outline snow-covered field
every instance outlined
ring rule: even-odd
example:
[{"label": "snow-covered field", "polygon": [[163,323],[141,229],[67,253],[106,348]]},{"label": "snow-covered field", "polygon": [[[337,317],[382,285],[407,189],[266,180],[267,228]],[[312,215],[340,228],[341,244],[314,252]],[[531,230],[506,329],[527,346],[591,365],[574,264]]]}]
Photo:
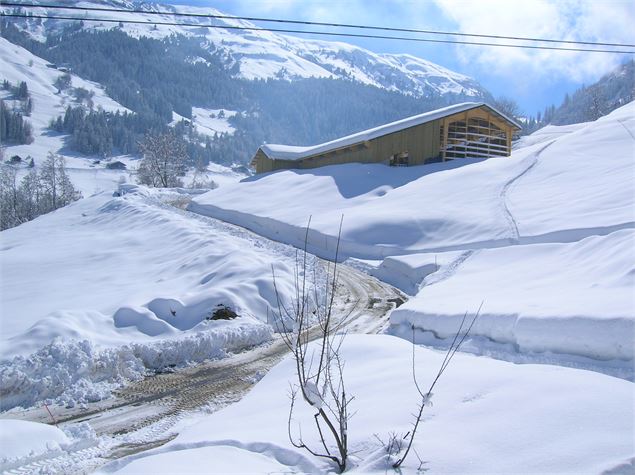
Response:
[{"label": "snow-covered field", "polygon": [[[432,398],[433,406],[426,409],[414,447],[422,461],[421,470],[431,473],[507,473],[604,473],[621,466],[622,473],[632,473],[634,420],[633,384],[624,380],[586,371],[543,365],[517,365],[482,357],[458,354],[436,388]],[[287,435],[289,382],[295,379],[295,366],[290,358],[275,368],[240,402],[208,417],[184,431],[173,441],[160,448],[111,463],[101,472],[122,474],[190,472],[223,473],[260,473],[281,472],[324,473],[334,467],[290,445]],[[349,425],[350,466],[353,473],[392,473],[389,457],[379,440],[388,441],[391,431],[403,437],[409,430],[418,400],[411,373],[411,345],[406,341],[386,335],[348,335],[343,348],[347,394],[355,396],[350,409],[356,412]],[[290,428],[297,437],[301,426],[302,439],[309,445],[321,449],[313,421],[313,410],[299,404]],[[417,347],[416,355],[418,379],[423,385],[429,385],[444,356],[442,352]],[[413,451],[403,467],[404,473],[416,473],[420,463]]]},{"label": "snow-covered field", "polygon": [[231,135],[236,131],[227,120],[237,114],[237,112],[223,109],[209,109],[194,107],[192,109],[193,119],[197,132],[214,137],[213,136],[217,133],[219,134],[224,133]]},{"label": "snow-covered field", "polygon": [[633,379],[633,343],[635,335],[635,155],[635,104],[631,103],[593,123],[564,127],[553,127],[524,139],[528,146],[516,149],[511,158],[495,158],[475,163],[455,162],[407,168],[389,168],[382,165],[351,164],[308,170],[291,170],[251,177],[232,187],[198,196],[190,205],[191,210],[243,225],[271,238],[299,245],[304,237],[304,226],[311,215],[310,247],[312,251],[332,258],[341,214],[345,216],[339,254],[415,297],[392,314],[393,332],[409,336],[411,325],[440,339],[452,336],[460,316],[484,303],[474,334],[499,345],[497,349],[513,354],[542,353],[554,360],[560,354],[587,359],[588,366],[606,366],[608,371]]},{"label": "snow-covered field", "polygon": [[[267,341],[271,336],[271,327],[266,324],[267,311],[277,303],[270,268],[275,264],[278,290],[285,299],[292,293],[294,250],[281,245],[268,248],[248,234],[205,218],[194,217],[161,202],[182,199],[183,195],[132,187],[131,192],[119,198],[101,193],[2,233],[1,262],[1,351],[0,380],[3,392],[2,406],[29,405],[44,399],[60,397],[69,403],[99,399],[115,385],[127,379],[139,378],[148,370],[200,361]],[[207,321],[219,304],[230,306],[241,316],[234,320]]]}]

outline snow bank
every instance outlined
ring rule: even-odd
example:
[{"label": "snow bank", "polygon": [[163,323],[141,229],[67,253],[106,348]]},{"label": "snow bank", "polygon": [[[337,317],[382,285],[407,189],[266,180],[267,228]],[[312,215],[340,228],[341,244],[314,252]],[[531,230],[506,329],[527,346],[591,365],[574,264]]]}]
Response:
[{"label": "snow bank", "polygon": [[78,340],[64,341],[60,338],[27,357],[19,356],[0,364],[0,383],[1,391],[0,410],[5,410],[17,406],[28,407],[46,399],[72,407],[78,403],[94,402],[109,396],[112,390],[127,382],[141,379],[152,371],[201,362],[209,359],[225,357],[227,353],[258,345],[270,340],[273,334],[270,326],[248,317],[243,317],[230,322],[225,321],[205,322],[198,331],[178,337],[141,343],[130,343],[114,347],[99,347],[89,340]]},{"label": "snow bank", "polygon": [[556,140],[542,152],[534,168],[509,190],[509,210],[516,220],[519,235],[562,242],[568,240],[577,240],[586,235],[599,234],[622,227],[635,227],[635,209],[634,204],[635,184],[635,101],[604,117]]},{"label": "snow bank", "polygon": [[[452,337],[464,313],[473,312],[484,302],[481,315],[472,332],[500,343],[511,344],[519,351],[564,353],[602,360],[623,359],[623,365],[633,365],[633,344],[635,332],[635,296],[632,291],[635,286],[635,230],[621,230],[605,236],[593,236],[571,244],[553,244],[525,245],[476,251],[459,262],[460,256],[440,267],[440,279],[433,273],[425,279],[419,293],[390,315],[393,331],[410,335],[410,326],[429,332],[440,338]],[[427,265],[421,256],[417,258],[425,270]],[[393,328],[405,324],[405,329]],[[408,263],[408,256],[400,259]]]},{"label": "snow bank", "polygon": [[447,273],[455,264],[458,258],[465,254],[458,251],[453,252],[413,254],[409,255],[387,257],[381,261],[375,267],[371,264],[365,268],[367,272],[381,280],[396,287],[410,295],[417,295],[422,281],[431,274],[434,274],[437,278],[441,275]]},{"label": "snow bank", "polygon": [[[632,443],[635,417],[633,383],[592,372],[542,365],[518,365],[458,353],[435,389],[432,407],[427,408],[414,447],[430,473],[598,473],[628,462],[635,454]],[[275,463],[285,465],[286,471],[326,472],[328,466],[325,462],[291,446],[287,438],[288,384],[294,379],[295,367],[289,358],[271,370],[242,401],[203,419],[200,423],[186,429],[173,441],[160,448],[114,462],[103,468],[104,473],[131,473],[160,471],[184,461],[185,455],[192,463],[188,469],[195,472],[218,473],[244,456],[250,472],[264,473]],[[349,423],[350,466],[353,473],[384,473],[389,469],[387,453],[373,434],[387,442],[390,431],[403,435],[411,429],[412,415],[418,401],[411,374],[411,345],[403,340],[388,336],[349,335],[345,340],[343,349],[347,394],[355,396],[350,409],[356,413]],[[429,385],[444,356],[440,351],[416,348],[417,376],[424,386]],[[299,403],[291,427],[296,435],[300,425],[305,443],[320,447],[314,431],[313,410]],[[403,468],[405,473],[414,473],[420,463],[412,453]],[[212,453],[218,456],[213,463],[201,457]]]},{"label": "snow bank", "polygon": [[39,423],[18,420],[4,419],[0,419],[0,459],[3,465],[10,460],[29,456],[33,457],[49,451],[56,451],[61,450],[61,447],[69,444],[70,440],[63,431],[55,427]]},{"label": "snow bank", "polygon": [[[293,293],[295,250],[283,245],[270,246],[247,232],[216,221],[203,218],[163,204],[166,192],[138,187],[128,187],[130,192],[116,199],[101,193],[2,233],[1,269],[0,376],[4,409],[17,404],[28,405],[42,399],[62,396],[79,401],[97,399],[113,384],[138,377],[148,370],[198,361],[261,343],[271,337],[271,327],[267,324],[268,310],[277,304],[271,271],[275,266],[277,288],[286,301]],[[240,317],[230,321],[209,321],[220,304],[230,306]]]},{"label": "snow bank", "polygon": [[119,473],[134,474],[146,473],[171,475],[177,473],[184,474],[209,473],[226,474],[287,473],[288,466],[277,461],[275,457],[260,453],[256,450],[245,449],[229,445],[220,445],[196,448],[186,448],[163,454],[159,454],[151,458],[139,458],[123,468]]},{"label": "snow bank", "polygon": [[83,458],[96,450],[103,440],[96,436],[94,431],[87,422],[83,422],[65,426],[62,429],[41,423],[8,419],[0,419],[0,472],[5,473],[34,473],[51,473],[66,472],[59,464],[54,469],[47,462],[60,461],[69,456]]},{"label": "snow bank", "polygon": [[564,125],[562,126],[548,125],[536,131],[530,135],[524,136],[514,142],[512,146],[514,150],[542,143],[547,143],[553,140],[581,129],[589,125],[589,123],[580,123],[576,124]]}]

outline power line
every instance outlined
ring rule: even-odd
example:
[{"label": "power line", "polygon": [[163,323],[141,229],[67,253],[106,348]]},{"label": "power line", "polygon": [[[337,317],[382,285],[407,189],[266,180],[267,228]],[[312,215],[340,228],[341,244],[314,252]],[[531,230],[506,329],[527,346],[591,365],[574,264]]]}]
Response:
[{"label": "power line", "polygon": [[281,33],[308,34],[314,35],[394,40],[433,43],[453,44],[483,46],[514,48],[538,50],[551,50],[577,52],[610,53],[615,54],[635,54],[635,51],[580,48],[567,48],[550,46],[525,45],[498,43],[476,42],[409,37],[363,34],[340,32],[331,32],[289,29],[252,27],[223,25],[216,25],[196,23],[170,22],[152,22],[136,20],[63,16],[38,15],[28,14],[6,13],[2,12],[0,16],[4,17],[58,20],[87,21],[96,22],[172,26],[221,29],[251,31],[264,31]]},{"label": "power line", "polygon": [[596,46],[635,47],[635,44],[611,43],[552,39],[529,37],[523,37],[453,32],[404,28],[386,27],[366,25],[295,20],[271,18],[224,15],[212,14],[178,12],[160,11],[153,11],[138,9],[130,9],[95,7],[88,7],[40,4],[29,4],[5,2],[4,6],[31,8],[39,8],[73,10],[104,12],[129,13],[155,15],[167,15],[179,17],[186,17],[256,21],[304,25],[373,30],[454,36],[525,41]]}]

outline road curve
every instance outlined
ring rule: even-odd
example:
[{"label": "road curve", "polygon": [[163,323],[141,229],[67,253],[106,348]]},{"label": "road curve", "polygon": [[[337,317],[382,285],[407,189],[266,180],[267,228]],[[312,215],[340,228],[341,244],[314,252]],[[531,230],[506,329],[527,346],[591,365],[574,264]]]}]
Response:
[{"label": "road curve", "polygon": [[[34,473],[44,469],[48,472],[88,473],[108,461],[162,445],[176,436],[179,422],[199,412],[212,412],[241,399],[263,375],[287,354],[288,350],[280,337],[276,336],[271,342],[222,359],[210,361],[191,367],[151,376],[120,389],[110,398],[78,408],[53,408],[58,425],[87,421],[102,441],[89,449],[48,459],[26,460],[22,463],[0,468],[11,473]],[[400,291],[356,269],[340,264],[338,268],[338,283],[334,305],[334,314],[338,320],[345,319],[341,329],[350,333],[378,333],[388,326],[390,312],[407,298]],[[11,414],[12,418],[51,423],[50,417],[43,407]]]}]

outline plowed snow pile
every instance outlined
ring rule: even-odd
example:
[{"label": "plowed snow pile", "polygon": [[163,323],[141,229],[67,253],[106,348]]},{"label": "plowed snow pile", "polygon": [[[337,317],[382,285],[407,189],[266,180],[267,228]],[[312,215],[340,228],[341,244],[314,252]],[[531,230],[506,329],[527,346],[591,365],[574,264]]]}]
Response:
[{"label": "plowed snow pile", "polygon": [[635,332],[635,104],[631,103],[592,123],[550,128],[523,139],[526,146],[516,149],[511,156],[477,162],[464,160],[407,168],[393,168],[382,165],[351,164],[307,170],[287,170],[253,177],[219,192],[212,191],[193,199],[191,210],[240,224],[270,237],[295,244],[301,242],[308,217],[312,214],[310,243],[314,252],[332,257],[341,214],[345,216],[340,254],[362,260],[368,271],[416,296],[392,314],[393,332],[411,336],[410,325],[442,339],[454,333],[458,319],[467,311],[473,312],[484,302],[474,333],[516,352],[542,352],[572,355],[623,369],[628,378],[633,378],[633,339]]},{"label": "plowed snow pile", "polygon": [[[276,304],[270,266],[275,265],[278,289],[285,297],[291,294],[294,252],[283,246],[265,250],[259,240],[207,219],[194,217],[161,203],[159,191],[138,188],[124,196],[114,198],[105,194],[96,195],[2,233],[1,264],[1,349],[0,381],[3,408],[31,404],[47,398],[61,397],[69,403],[99,399],[115,384],[127,379],[139,378],[148,370],[200,361],[267,341],[271,336],[271,328],[266,322],[268,309]],[[240,316],[232,320],[210,320],[219,305],[230,306]]]}]

